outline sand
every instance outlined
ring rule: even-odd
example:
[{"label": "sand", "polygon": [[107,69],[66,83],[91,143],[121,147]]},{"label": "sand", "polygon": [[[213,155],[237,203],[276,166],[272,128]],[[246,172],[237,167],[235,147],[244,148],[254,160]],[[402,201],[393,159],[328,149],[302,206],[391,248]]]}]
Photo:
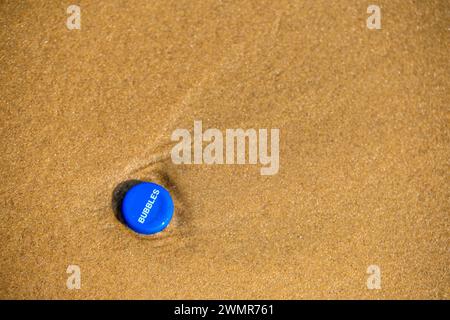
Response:
[{"label": "sand", "polygon": [[[76,2],[82,9],[82,30],[66,29],[68,1],[2,1],[0,5],[0,84],[1,149],[0,298],[103,299],[119,298],[156,299],[297,299],[310,298],[401,299],[448,299],[450,291],[449,254],[449,119],[449,32],[450,1],[372,1],[382,7],[382,30],[367,30],[367,1],[189,1],[81,1]],[[201,120],[205,128],[280,128],[280,171],[274,176],[260,176],[259,165],[174,165],[170,158],[170,135],[175,128],[192,128],[194,120]],[[175,217],[169,228],[157,236],[141,237],[128,229],[114,216],[113,190],[129,179],[156,181],[170,190],[175,200]],[[67,266],[78,265],[81,270],[81,290],[67,290]],[[381,267],[381,290],[369,290],[366,285],[368,265]]]}]

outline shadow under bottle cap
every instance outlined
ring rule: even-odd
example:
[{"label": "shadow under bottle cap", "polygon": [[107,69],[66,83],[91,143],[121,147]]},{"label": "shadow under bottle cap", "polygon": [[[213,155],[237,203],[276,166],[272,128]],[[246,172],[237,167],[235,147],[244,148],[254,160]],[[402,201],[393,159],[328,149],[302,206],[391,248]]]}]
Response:
[{"label": "shadow under bottle cap", "polygon": [[123,199],[121,209],[123,218],[125,223],[129,228],[138,233],[147,235],[156,233],[165,229],[168,225],[172,218],[174,210],[174,205],[170,193],[164,188],[157,184],[149,182],[142,182],[135,185],[130,189],[128,190]]}]

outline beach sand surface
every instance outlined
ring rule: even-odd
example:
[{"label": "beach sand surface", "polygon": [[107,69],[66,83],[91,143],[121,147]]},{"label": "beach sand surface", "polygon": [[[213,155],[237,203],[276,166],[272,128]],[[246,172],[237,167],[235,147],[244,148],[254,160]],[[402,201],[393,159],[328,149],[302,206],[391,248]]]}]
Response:
[{"label": "beach sand surface", "polygon": [[[450,291],[449,254],[449,141],[449,35],[450,1],[375,1],[382,9],[382,30],[369,30],[366,25],[368,1],[251,1],[173,0],[155,1],[81,1],[81,30],[66,29],[68,1],[2,1],[0,5],[0,119],[1,126],[0,189],[0,298],[135,299],[332,299],[448,299]],[[174,165],[170,157],[172,131],[180,127],[192,130],[195,120],[202,122],[204,128],[280,129],[280,168],[276,175],[261,176],[261,165]],[[131,178],[162,183],[173,195],[176,209],[170,228],[155,236],[140,236],[123,226],[114,215],[113,192],[118,185]],[[81,270],[81,290],[67,290],[68,265],[78,265]],[[381,290],[367,289],[367,267],[377,264],[381,271]]]}]

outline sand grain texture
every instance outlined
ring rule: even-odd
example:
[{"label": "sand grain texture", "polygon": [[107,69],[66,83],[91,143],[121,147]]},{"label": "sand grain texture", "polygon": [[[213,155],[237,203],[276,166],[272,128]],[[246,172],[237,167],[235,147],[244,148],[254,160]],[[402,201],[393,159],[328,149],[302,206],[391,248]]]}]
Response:
[{"label": "sand grain texture", "polygon": [[[127,298],[150,299],[185,298],[369,298],[449,298],[449,141],[449,53],[450,1],[376,1],[382,8],[382,31],[366,29],[366,1],[174,1],[78,1],[82,9],[82,29],[70,31],[65,27],[67,1],[2,1],[0,5],[0,85],[1,146],[0,298]],[[192,128],[194,120],[203,120],[203,128],[280,128],[280,172],[273,176],[260,176],[259,166],[175,166],[170,159],[170,135],[175,128]],[[155,237],[140,237],[125,228],[115,217],[110,203],[115,186],[129,179],[150,179],[164,184],[174,195],[176,203],[175,221],[165,233]],[[366,289],[366,268],[373,263],[382,267],[382,290]],[[81,266],[82,290],[66,289],[66,267],[71,264]]]}]

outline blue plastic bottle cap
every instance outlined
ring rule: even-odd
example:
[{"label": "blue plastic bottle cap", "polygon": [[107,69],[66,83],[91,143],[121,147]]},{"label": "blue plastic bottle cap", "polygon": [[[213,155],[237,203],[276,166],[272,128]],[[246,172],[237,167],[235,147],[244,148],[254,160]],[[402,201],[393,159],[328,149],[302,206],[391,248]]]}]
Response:
[{"label": "blue plastic bottle cap", "polygon": [[122,206],[122,215],[127,226],[136,232],[142,234],[153,234],[161,231],[167,227],[173,215],[174,209],[174,204],[169,192],[161,186],[157,184],[148,182],[143,182],[134,186],[128,191],[123,199]]}]

